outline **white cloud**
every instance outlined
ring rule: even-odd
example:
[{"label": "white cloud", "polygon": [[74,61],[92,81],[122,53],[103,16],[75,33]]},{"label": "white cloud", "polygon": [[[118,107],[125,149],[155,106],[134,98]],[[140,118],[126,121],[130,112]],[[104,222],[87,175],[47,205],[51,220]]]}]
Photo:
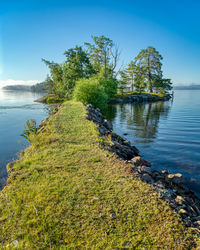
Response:
[{"label": "white cloud", "polygon": [[40,80],[26,80],[28,81],[21,80],[17,80],[9,79],[7,80],[0,80],[0,88],[1,88],[8,85],[25,85],[30,86],[35,84],[38,83],[43,82]]}]

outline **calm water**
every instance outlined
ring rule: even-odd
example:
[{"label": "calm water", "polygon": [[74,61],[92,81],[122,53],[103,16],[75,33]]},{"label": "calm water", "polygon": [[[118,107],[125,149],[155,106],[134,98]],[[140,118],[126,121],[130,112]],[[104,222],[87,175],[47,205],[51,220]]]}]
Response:
[{"label": "calm water", "polygon": [[[191,91],[193,90],[180,90],[175,92],[174,101],[160,102],[148,104],[134,104],[110,105],[104,114],[113,122],[114,131],[128,140],[139,149],[143,158],[151,162],[153,169],[166,169],[172,172],[179,172],[184,175],[189,186],[197,192],[200,192],[200,90]],[[124,133],[128,133],[128,135],[124,135]]]},{"label": "calm water", "polygon": [[19,135],[23,133],[25,121],[31,119],[35,119],[39,125],[41,120],[45,119],[48,115],[48,111],[43,104],[35,103],[34,104],[34,100],[42,96],[41,95],[28,92],[24,92],[4,91],[0,89],[0,189],[4,185],[7,177],[6,164],[13,159],[17,159],[17,154],[28,145],[24,138]]}]

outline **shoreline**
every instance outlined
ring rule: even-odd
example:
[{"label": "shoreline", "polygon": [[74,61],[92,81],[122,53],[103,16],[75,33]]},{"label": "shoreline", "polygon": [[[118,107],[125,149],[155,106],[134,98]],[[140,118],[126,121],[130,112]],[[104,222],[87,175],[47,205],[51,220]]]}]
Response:
[{"label": "shoreline", "polygon": [[[118,166],[119,170],[122,166],[122,170],[124,168],[126,174],[125,176],[121,173],[117,179],[121,184],[121,179],[127,182],[127,185],[133,185],[132,190],[136,184],[135,182],[140,179],[144,182],[145,182],[149,185],[149,181],[151,182],[149,178],[150,174],[150,163],[144,160],[139,156],[139,152],[137,148],[133,146],[131,146],[129,142],[128,142],[124,139],[116,134],[112,132],[112,124],[104,117],[102,115],[98,109],[94,109],[91,105],[87,105],[87,114],[85,118],[92,121],[91,127],[96,127],[97,124],[97,128],[101,136],[103,136],[102,140],[98,142],[101,146],[101,149],[103,146],[103,152],[107,152],[106,151],[110,152],[113,157],[111,159],[109,154],[105,153],[102,154],[104,154],[106,158],[103,158],[103,162],[102,171],[108,171],[106,170],[107,166],[105,162],[110,161],[112,162],[110,167],[113,166],[112,172],[111,176],[114,176],[118,170],[114,165],[119,164]],[[28,193],[28,197],[30,196],[29,192],[33,192],[30,188],[34,189],[33,185],[37,186],[39,183],[41,186],[41,181],[37,179],[33,178],[33,182],[29,180],[29,176],[33,175],[34,171],[38,170],[37,171],[42,174],[39,174],[37,178],[41,178],[39,176],[43,176],[43,172],[44,170],[46,174],[49,174],[46,169],[42,169],[47,167],[39,166],[35,163],[29,167],[30,168],[25,167],[31,160],[32,154],[34,158],[35,152],[31,150],[35,148],[34,144],[29,147],[29,148],[25,149],[25,151],[18,161],[16,162],[11,163],[8,167],[8,172],[10,170],[8,183],[6,187],[5,186],[2,192],[1,190],[1,195],[6,194],[7,197],[9,195],[6,193],[10,191],[8,190],[12,190],[12,185],[15,190],[18,186],[18,188],[22,188],[19,186],[23,185],[22,190],[26,189]],[[34,195],[29,202],[24,198],[22,204],[29,204],[34,204],[34,205],[26,205],[27,208],[31,208],[33,215],[40,220],[41,220],[38,216],[43,214],[41,207],[41,204],[38,204],[37,201],[34,201]],[[146,197],[151,197],[151,193],[155,191],[160,194],[164,196],[162,192],[166,192],[166,191],[167,190],[160,186],[154,187],[156,186],[151,185],[148,187],[147,185],[148,192],[144,194],[148,196]],[[45,138],[41,137],[41,143],[45,145],[44,142],[49,140],[52,144],[57,143],[57,137],[55,134],[55,139],[53,134],[52,134],[46,136],[44,133],[44,137]],[[170,180],[169,185],[177,186],[182,179],[182,177],[180,176],[171,176]],[[98,153],[102,150],[97,148],[97,150],[93,157],[91,158],[93,163],[96,165],[94,166],[99,165],[98,166],[97,170],[100,166],[101,162],[97,156]],[[12,238],[11,244],[8,245],[11,246],[16,243],[17,246],[22,246],[20,242],[19,238]],[[41,127],[43,131],[43,129],[44,129],[49,120],[55,119],[54,116],[49,116],[44,122]],[[58,172],[60,170],[62,174],[65,172],[62,172],[63,166],[58,163],[59,165],[54,167],[56,168],[52,170]],[[42,182],[42,186],[41,193],[42,192],[50,187],[47,186],[49,185],[51,188],[52,184],[49,183],[48,185],[47,185],[43,183]],[[120,213],[115,211],[113,212],[112,212],[110,216],[112,220],[112,224],[113,222],[113,217],[115,219],[119,217],[116,214]],[[92,167],[92,177],[85,175],[88,179],[87,183],[90,183],[90,180],[95,177],[93,172],[94,170]],[[85,146],[84,144],[82,159],[83,159],[88,156],[86,155],[89,154],[85,150]],[[156,208],[160,202],[158,202],[156,197],[153,194],[152,199],[152,200],[156,205],[157,203]],[[58,116],[60,112],[64,112],[62,107],[57,110],[55,110],[55,115]],[[92,143],[90,146],[90,149],[91,150],[87,151],[92,153],[94,147]],[[36,150],[36,154],[38,154],[37,152],[43,153],[44,148],[42,146],[41,150]],[[196,225],[193,222],[192,227],[193,230],[198,230]],[[156,212],[152,218],[156,215],[155,219],[160,214],[162,210],[160,210],[158,215]],[[169,219],[170,220],[168,216],[165,217],[165,221],[167,224]],[[139,193],[139,197],[143,199],[144,198],[142,193]],[[133,244],[128,242],[127,240],[128,243],[125,242],[121,247],[126,246],[126,244]],[[146,206],[148,207],[149,206],[145,201],[144,205],[145,207],[145,212],[146,210]],[[71,111],[74,116],[77,117],[76,112]],[[66,246],[62,244],[62,239],[61,239],[59,244],[62,246]],[[16,180],[18,180],[19,184],[15,187]],[[67,129],[73,129],[70,124],[68,124],[69,128]],[[168,192],[164,194],[166,195],[165,196],[169,197],[169,192]],[[162,176],[166,175],[166,171],[165,173],[161,173],[160,176],[163,175]],[[117,154],[119,161],[115,160]],[[131,194],[126,194],[130,197],[126,198],[130,199]],[[54,205],[47,205],[50,206],[52,210]],[[70,107],[70,105],[66,103],[64,106],[68,106]],[[86,170],[87,171],[88,166],[88,162],[87,161]],[[148,209],[152,210],[151,203],[150,206]],[[168,246],[168,242],[166,242],[163,244]],[[70,136],[68,140],[71,140],[71,134],[69,133]],[[163,222],[163,218],[160,226],[162,227]],[[26,197],[27,196],[23,196],[27,193],[25,192],[22,197]],[[176,200],[180,203],[183,200],[179,201],[178,199]],[[163,228],[159,228],[161,229],[161,231],[166,229]],[[59,180],[58,178],[59,184],[58,182],[59,186],[61,185]],[[191,226],[185,223],[183,223],[187,226]],[[122,206],[127,205],[125,202]],[[86,128],[87,134],[88,132],[88,128]],[[54,157],[56,156],[52,154],[50,155]],[[52,171],[50,167],[48,171]],[[55,186],[53,190],[57,190]],[[63,197],[61,194],[60,198],[58,197],[59,199]],[[97,198],[97,202],[99,200],[98,195]],[[23,209],[27,209],[24,206],[24,205],[23,206]],[[139,211],[141,211],[141,207],[139,207]],[[168,232],[168,234],[174,230],[172,228],[172,231]],[[62,137],[65,136],[62,132]],[[80,133],[79,137],[83,136]],[[137,187],[134,192],[137,192]],[[16,206],[16,205],[15,205],[14,210],[15,212]],[[72,115],[68,115],[68,120],[70,116]],[[157,182],[158,185],[162,185],[161,184]],[[179,215],[181,212],[179,208],[179,210]],[[72,108],[74,104],[71,104]],[[87,122],[83,121],[83,122],[87,124]],[[50,138],[47,140],[47,136]],[[36,139],[40,141],[40,138]],[[72,146],[74,146],[74,143],[72,143]],[[160,178],[158,175],[156,178]],[[127,197],[125,196],[121,196],[125,198]],[[167,198],[163,200],[167,201]],[[115,205],[111,203],[113,207]],[[1,235],[0,237],[0,243],[1,241]],[[82,141],[81,137],[79,140]],[[54,171],[52,174],[55,175]],[[46,162],[46,158],[44,162],[45,163]],[[169,176],[167,174],[168,178],[169,180]],[[135,184],[130,184],[133,182]],[[138,199],[136,205],[139,201]],[[69,108],[68,108],[69,111],[71,109]],[[79,125],[77,122],[77,126]],[[63,145],[67,145],[66,143]],[[146,185],[145,183],[142,185]],[[184,204],[182,203],[182,207]],[[132,219],[134,220],[134,216]],[[0,232],[1,234],[1,230],[0,228]],[[10,232],[9,230],[9,234],[10,236]],[[63,148],[62,151],[64,152]],[[38,161],[41,162],[42,160]],[[117,184],[118,182],[115,181]],[[151,223],[147,224],[150,225]],[[77,178],[77,176],[74,177]],[[11,223],[13,223],[12,220]],[[49,118],[52,117],[51,119]],[[85,129],[85,124],[84,127]],[[93,131],[92,134],[94,133]],[[25,159],[24,157],[25,154]],[[108,170],[109,172],[109,167]],[[64,185],[63,188],[65,187]],[[159,190],[160,192],[157,191]],[[55,203],[58,204],[60,203]],[[130,227],[129,230],[130,232]],[[165,232],[164,230],[163,233]],[[93,233],[92,236],[93,238]],[[73,245],[68,245],[71,246]]]},{"label": "shoreline", "polygon": [[114,98],[108,101],[108,104],[118,104],[135,103],[152,102],[163,101],[167,101],[173,98],[173,94],[168,94],[163,96],[157,95],[159,94],[148,93],[144,93],[142,94],[119,94]]},{"label": "shoreline", "polygon": [[171,173],[164,169],[160,171],[156,170],[151,170],[151,163],[141,158],[139,154],[139,150],[128,141],[127,141],[112,131],[112,124],[101,113],[99,109],[94,109],[91,105],[87,105],[88,115],[88,119],[93,121],[98,127],[99,133],[104,140],[108,135],[111,139],[111,143],[103,146],[104,148],[110,151],[118,156],[119,158],[127,163],[132,165],[132,172],[144,182],[149,184],[160,194],[162,199],[168,202],[170,206],[176,213],[181,215],[184,225],[197,228],[200,233],[200,199],[195,193],[195,192],[188,188],[185,184],[183,175],[179,173]]}]

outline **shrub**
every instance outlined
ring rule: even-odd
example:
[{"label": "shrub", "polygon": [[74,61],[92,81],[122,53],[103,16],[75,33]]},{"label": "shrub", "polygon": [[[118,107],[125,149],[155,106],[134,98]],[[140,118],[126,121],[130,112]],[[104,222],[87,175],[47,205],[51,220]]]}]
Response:
[{"label": "shrub", "polygon": [[79,101],[80,101],[85,104],[91,104],[101,109],[105,107],[107,103],[108,99],[108,95],[105,92],[103,87],[99,84],[99,80],[94,78],[89,78],[91,79],[82,79],[78,81],[74,89],[73,96],[74,100]]},{"label": "shrub", "polygon": [[110,78],[106,80],[101,78],[99,81],[101,86],[103,86],[105,93],[107,94],[109,99],[115,95],[117,94],[118,84],[117,80],[115,79]]},{"label": "shrub", "polygon": [[39,129],[36,124],[36,121],[32,119],[31,120],[27,120],[25,125],[25,129],[21,135],[23,137],[30,142],[31,141],[30,137],[33,135],[36,135],[37,134]]}]

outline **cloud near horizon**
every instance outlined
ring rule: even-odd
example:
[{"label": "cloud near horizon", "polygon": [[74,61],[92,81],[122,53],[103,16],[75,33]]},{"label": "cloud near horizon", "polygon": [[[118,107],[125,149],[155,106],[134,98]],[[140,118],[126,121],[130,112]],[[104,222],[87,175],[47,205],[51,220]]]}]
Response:
[{"label": "cloud near horizon", "polygon": [[25,85],[29,86],[42,82],[41,80],[26,80],[28,81],[22,80],[17,80],[10,79],[6,80],[0,80],[0,88],[5,87],[3,86],[14,85]]}]

